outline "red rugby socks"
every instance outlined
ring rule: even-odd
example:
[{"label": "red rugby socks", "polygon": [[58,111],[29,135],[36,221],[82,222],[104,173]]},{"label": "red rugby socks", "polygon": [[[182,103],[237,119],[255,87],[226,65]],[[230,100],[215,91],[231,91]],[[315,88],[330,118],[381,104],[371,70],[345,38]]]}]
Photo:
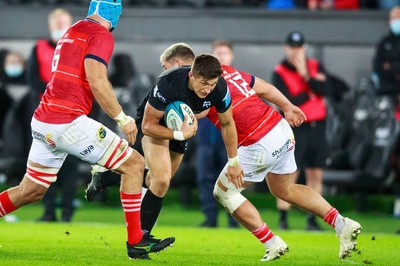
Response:
[{"label": "red rugby socks", "polygon": [[128,194],[120,191],[120,195],[122,206],[124,211],[127,229],[128,239],[128,243],[132,245],[140,242],[142,238],[143,234],[141,227],[140,220],[141,197],[141,193],[135,194]]},{"label": "red rugby socks", "polygon": [[17,209],[16,208],[12,203],[9,197],[8,192],[9,191],[5,191],[1,193],[0,194],[0,217],[2,217],[9,213],[10,213]]}]

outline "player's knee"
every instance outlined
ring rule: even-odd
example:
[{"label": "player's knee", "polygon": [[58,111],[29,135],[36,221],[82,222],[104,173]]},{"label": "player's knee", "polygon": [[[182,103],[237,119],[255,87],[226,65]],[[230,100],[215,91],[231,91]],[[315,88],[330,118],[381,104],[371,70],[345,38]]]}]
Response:
[{"label": "player's knee", "polygon": [[149,188],[153,193],[159,197],[164,197],[167,192],[169,188],[171,179],[171,175],[169,171],[160,172],[156,171],[153,173],[150,168],[149,173]]},{"label": "player's knee", "polygon": [[217,201],[221,203],[225,209],[226,209],[232,214],[239,206],[243,204],[243,203],[246,199],[239,191],[235,190],[231,190],[223,185],[219,178],[215,184],[213,194]]},{"label": "player's knee", "polygon": [[155,187],[159,195],[166,195],[164,194],[168,191],[170,184],[170,178],[166,176],[162,176],[151,180],[151,186],[153,190]]}]

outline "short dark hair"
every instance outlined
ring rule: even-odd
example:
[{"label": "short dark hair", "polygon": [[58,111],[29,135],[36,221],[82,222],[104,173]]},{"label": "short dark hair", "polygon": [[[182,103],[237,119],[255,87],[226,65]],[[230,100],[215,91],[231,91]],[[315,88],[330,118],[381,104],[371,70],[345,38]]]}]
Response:
[{"label": "short dark hair", "polygon": [[223,73],[220,62],[217,58],[210,54],[201,54],[197,56],[196,56],[193,63],[191,68],[193,75],[197,76],[198,75],[208,80],[213,79],[219,77]]},{"label": "short dark hair", "polygon": [[163,63],[170,60],[172,58],[176,57],[181,58],[185,60],[192,60],[196,57],[190,46],[185,43],[177,43],[170,46],[164,51],[160,57],[160,62]]}]

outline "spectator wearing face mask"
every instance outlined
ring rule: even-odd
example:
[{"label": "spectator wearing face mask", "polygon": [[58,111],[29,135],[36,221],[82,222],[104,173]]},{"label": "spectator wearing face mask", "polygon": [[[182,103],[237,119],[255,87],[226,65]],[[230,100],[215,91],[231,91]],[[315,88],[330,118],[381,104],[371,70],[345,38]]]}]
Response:
[{"label": "spectator wearing face mask", "polygon": [[376,49],[376,53],[373,62],[373,71],[375,75],[378,79],[379,88],[381,92],[390,93],[400,93],[400,6],[396,6],[391,9],[389,16],[389,24],[390,32],[381,39],[378,44]]},{"label": "spectator wearing face mask", "polygon": [[4,79],[2,81],[6,83],[7,84],[12,84],[25,85],[26,83],[26,71],[25,73],[26,64],[25,60],[22,54],[16,51],[12,51],[4,50],[0,52],[3,53],[2,58],[3,65],[4,69],[3,68],[4,72],[2,74]]},{"label": "spectator wearing face mask", "polygon": [[52,60],[57,43],[65,32],[72,24],[72,15],[65,9],[58,8],[49,13],[48,18],[48,27],[50,35],[50,39],[39,39],[33,49],[29,60],[28,73],[28,83],[31,90],[37,93],[37,104],[39,101],[46,88],[47,83],[50,81]]},{"label": "spectator wearing face mask", "polygon": [[2,135],[2,131],[4,123],[7,113],[12,105],[13,101],[12,97],[8,93],[7,89],[10,85],[14,84],[21,85],[26,84],[25,73],[25,61],[23,57],[19,52],[4,49],[0,51],[0,149],[2,146],[2,141],[3,137]]}]

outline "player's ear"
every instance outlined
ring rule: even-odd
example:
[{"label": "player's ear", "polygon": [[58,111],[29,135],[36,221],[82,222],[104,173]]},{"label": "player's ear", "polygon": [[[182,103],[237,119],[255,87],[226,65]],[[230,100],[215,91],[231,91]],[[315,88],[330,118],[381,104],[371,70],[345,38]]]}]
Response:
[{"label": "player's ear", "polygon": [[192,71],[189,71],[188,75],[190,79],[193,79],[193,75]]}]

